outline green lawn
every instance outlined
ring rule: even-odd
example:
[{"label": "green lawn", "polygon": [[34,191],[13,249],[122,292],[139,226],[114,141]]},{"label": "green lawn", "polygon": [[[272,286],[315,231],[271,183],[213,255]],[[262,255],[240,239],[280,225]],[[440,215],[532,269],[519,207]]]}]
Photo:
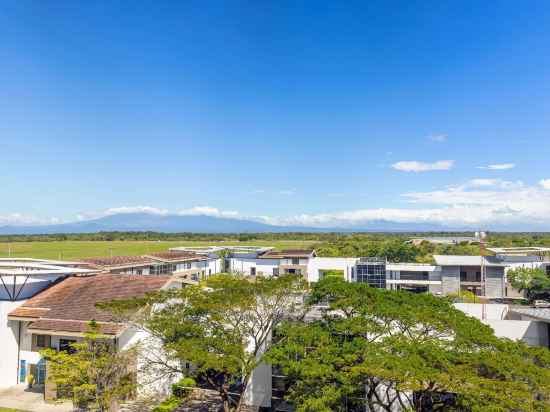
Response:
[{"label": "green lawn", "polygon": [[6,408],[0,407],[0,412],[28,412],[26,411],[25,411],[17,409]]},{"label": "green lawn", "polygon": [[262,241],[240,242],[236,241],[218,242],[183,241],[63,241],[41,242],[14,242],[8,243],[0,242],[0,257],[8,257],[10,248],[12,257],[27,257],[49,259],[57,259],[70,260],[87,257],[127,255],[140,255],[160,251],[165,251],[172,247],[183,246],[232,245],[247,246],[245,245],[272,246],[279,249],[290,248],[298,248],[311,247],[316,241],[290,241]]}]

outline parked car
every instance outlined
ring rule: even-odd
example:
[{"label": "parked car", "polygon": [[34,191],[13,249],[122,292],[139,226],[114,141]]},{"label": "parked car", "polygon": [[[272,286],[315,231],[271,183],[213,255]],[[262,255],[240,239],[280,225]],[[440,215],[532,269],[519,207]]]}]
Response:
[{"label": "parked car", "polygon": [[536,308],[550,308],[550,302],[543,300],[536,300],[533,302],[533,306]]}]

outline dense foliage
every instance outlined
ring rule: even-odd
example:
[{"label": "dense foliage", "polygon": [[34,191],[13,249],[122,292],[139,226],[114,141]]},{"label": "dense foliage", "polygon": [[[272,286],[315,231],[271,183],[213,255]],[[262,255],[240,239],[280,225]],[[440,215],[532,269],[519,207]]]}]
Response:
[{"label": "dense foliage", "polygon": [[538,299],[546,299],[550,298],[550,280],[545,270],[538,268],[527,268],[522,267],[514,269],[508,271],[507,276],[512,286],[520,291],[525,291],[527,299],[531,301]]},{"label": "dense foliage", "polygon": [[114,348],[112,340],[100,334],[98,325],[93,321],[89,324],[90,330],[79,343],[72,343],[69,351],[57,351],[53,349],[45,349],[40,353],[48,361],[48,381],[56,385],[58,398],[72,399],[75,409],[86,410],[93,408],[102,411],[109,411],[116,407],[117,403],[132,394],[135,389],[135,380],[132,374],[132,366],[135,362],[135,354],[133,350],[118,351]]},{"label": "dense foliage", "polygon": [[396,407],[418,411],[550,411],[550,352],[545,348],[531,348],[522,343],[496,338],[490,327],[454,308],[448,300],[429,295],[375,289],[359,283],[349,283],[333,278],[316,284],[309,304],[330,303],[330,307],[322,311],[322,316],[305,321],[289,321],[278,329],[279,342],[269,351],[268,360],[280,367],[288,379],[289,389],[288,398],[300,412],[349,411],[378,410],[392,411]]},{"label": "dense foliage", "polygon": [[[158,370],[163,369],[168,373],[175,373],[193,377],[201,387],[218,391],[226,411],[237,409],[250,382],[252,372],[261,362],[263,353],[269,348],[271,332],[289,313],[293,313],[300,302],[304,285],[302,280],[292,275],[269,278],[259,277],[253,280],[238,276],[222,274],[209,277],[204,284],[166,291],[149,295],[145,298],[114,302],[107,306],[120,316],[126,312],[133,313],[139,308],[139,323],[161,342],[164,355],[160,358],[157,353],[150,360],[145,360],[146,367],[148,362]],[[190,363],[193,368],[186,368]]]}]

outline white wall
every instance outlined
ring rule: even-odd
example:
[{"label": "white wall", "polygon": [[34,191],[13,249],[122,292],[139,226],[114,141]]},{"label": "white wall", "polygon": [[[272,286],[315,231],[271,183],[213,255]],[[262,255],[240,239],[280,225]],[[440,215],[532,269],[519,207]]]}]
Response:
[{"label": "white wall", "polygon": [[3,388],[15,385],[17,382],[17,371],[18,365],[17,361],[18,353],[18,321],[9,321],[7,318],[8,313],[25,302],[23,301],[14,302],[6,301],[0,301],[0,347],[1,351],[0,358],[0,388]]},{"label": "white wall", "polygon": [[527,320],[510,320],[506,319],[508,311],[508,305],[502,304],[486,304],[464,303],[457,303],[453,305],[458,309],[492,327],[497,337],[508,338],[514,340],[521,340],[526,343],[533,346],[543,346],[548,347],[548,331],[547,324],[541,321]]},{"label": "white wall", "polygon": [[231,257],[230,260],[230,267],[232,272],[243,273],[250,276],[250,269],[254,267],[256,270],[256,275],[262,274],[267,277],[272,276],[274,268],[278,268],[279,264],[279,259],[259,259],[250,257]]},{"label": "white wall", "polygon": [[152,360],[157,361],[163,357],[162,343],[143,330],[130,326],[118,337],[118,350],[126,350],[134,348],[137,350],[137,374],[138,392],[139,396],[147,396],[152,395],[156,396],[163,395],[168,396],[171,391],[171,385],[180,379],[182,375],[175,373],[166,376],[164,368],[153,366]]},{"label": "white wall", "polygon": [[343,270],[345,279],[351,281],[351,268],[355,266],[358,258],[323,257],[315,257],[308,260],[308,282],[317,282],[320,278],[320,272],[324,270]]},{"label": "white wall", "polygon": [[521,340],[531,346],[541,346],[548,347],[548,336],[547,323],[539,321],[517,320],[489,320],[484,322],[493,328],[496,336],[503,337],[515,340]]},{"label": "white wall", "polygon": [[508,312],[508,305],[504,304],[490,304],[468,303],[455,303],[454,306],[468,315],[476,318],[480,320],[504,320]]}]

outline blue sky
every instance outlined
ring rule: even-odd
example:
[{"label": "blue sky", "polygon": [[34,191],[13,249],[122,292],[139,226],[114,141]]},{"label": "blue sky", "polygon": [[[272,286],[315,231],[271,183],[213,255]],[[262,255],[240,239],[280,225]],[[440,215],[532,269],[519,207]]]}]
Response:
[{"label": "blue sky", "polygon": [[[7,0],[0,7],[0,177],[0,224],[21,224],[82,219],[124,211],[144,210],[154,213],[201,213],[258,219],[277,224],[357,225],[376,219],[476,226],[550,222],[550,44],[550,5],[547,1],[515,2],[431,2],[191,2],[96,2]],[[490,169],[488,165],[509,165]]]}]

